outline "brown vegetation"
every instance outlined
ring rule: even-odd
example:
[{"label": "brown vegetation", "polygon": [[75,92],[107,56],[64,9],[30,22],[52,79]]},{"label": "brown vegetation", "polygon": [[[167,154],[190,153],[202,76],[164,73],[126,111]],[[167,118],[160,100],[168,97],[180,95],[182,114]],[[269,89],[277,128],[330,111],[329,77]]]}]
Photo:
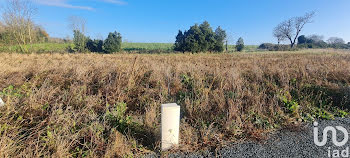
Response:
[{"label": "brown vegetation", "polygon": [[181,150],[195,150],[199,148],[216,147],[224,143],[248,138],[261,139],[265,137],[265,132],[284,127],[290,127],[303,121],[310,121],[316,118],[331,118],[335,116],[346,116],[349,109],[350,53],[345,51],[321,50],[307,50],[303,52],[256,53],[238,54],[209,54],[183,55],[177,54],[155,55],[136,55],[128,54],[110,55],[88,54],[0,54],[0,96],[6,102],[6,106],[0,108],[0,157],[38,157],[42,156],[65,157],[111,157],[145,153],[149,151],[159,151],[160,107],[161,103],[176,102],[182,107],[181,134]]}]

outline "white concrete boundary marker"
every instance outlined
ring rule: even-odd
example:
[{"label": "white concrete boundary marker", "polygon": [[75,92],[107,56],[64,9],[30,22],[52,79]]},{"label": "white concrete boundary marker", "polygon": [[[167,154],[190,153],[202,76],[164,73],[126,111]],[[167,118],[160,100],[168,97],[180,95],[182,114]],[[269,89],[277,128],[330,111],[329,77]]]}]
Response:
[{"label": "white concrete boundary marker", "polygon": [[179,106],[175,103],[171,103],[169,104],[162,104],[161,107],[161,147],[163,151],[169,149],[173,146],[174,146],[178,145],[179,141],[179,134],[180,114],[180,106]]},{"label": "white concrete boundary marker", "polygon": [[4,106],[5,104],[1,98],[0,99],[0,107]]}]

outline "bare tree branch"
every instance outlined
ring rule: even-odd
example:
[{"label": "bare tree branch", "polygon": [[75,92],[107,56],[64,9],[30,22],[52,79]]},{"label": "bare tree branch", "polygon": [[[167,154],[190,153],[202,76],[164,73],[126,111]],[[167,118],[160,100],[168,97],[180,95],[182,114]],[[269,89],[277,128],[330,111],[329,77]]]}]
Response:
[{"label": "bare tree branch", "polygon": [[5,2],[7,2],[2,15],[2,18],[7,29],[20,47],[22,52],[27,52],[27,51],[24,47],[28,42],[32,44],[32,39],[34,24],[32,20],[32,18],[36,11],[36,8],[31,5],[33,4],[29,2],[31,1],[25,0],[8,0]]},{"label": "bare tree branch", "polygon": [[274,32],[274,36],[278,39],[279,42],[284,40],[287,39],[290,41],[291,45],[292,49],[293,48],[300,33],[306,24],[312,22],[312,19],[315,13],[313,12],[309,13],[308,13],[303,16],[299,17],[295,17],[287,20],[281,23],[276,27],[275,28],[273,32]]},{"label": "bare tree branch", "polygon": [[84,18],[76,16],[70,16],[68,19],[69,23],[69,27],[74,31],[79,31],[84,34],[87,32],[85,32],[86,30],[86,20]]}]

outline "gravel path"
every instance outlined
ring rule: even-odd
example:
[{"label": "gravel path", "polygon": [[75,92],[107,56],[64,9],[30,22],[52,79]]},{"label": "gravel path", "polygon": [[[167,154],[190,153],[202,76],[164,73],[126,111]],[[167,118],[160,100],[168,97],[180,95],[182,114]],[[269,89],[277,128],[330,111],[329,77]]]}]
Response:
[{"label": "gravel path", "polygon": [[[279,157],[277,158],[283,157],[318,158],[329,157],[329,150],[332,158],[333,151],[336,155],[338,150],[340,154],[339,157],[342,157],[341,152],[345,149],[350,147],[350,139],[344,146],[338,147],[333,144],[331,138],[331,132],[328,133],[328,140],[326,145],[322,147],[317,146],[314,142],[313,135],[313,130],[314,126],[310,124],[306,128],[301,131],[295,132],[284,130],[274,133],[276,134],[271,135],[269,139],[264,142],[255,142],[251,141],[238,144],[234,144],[230,147],[226,147],[217,151],[216,153],[205,151],[200,152],[196,153],[182,153],[172,154],[167,157],[186,157],[190,158],[205,157],[231,157],[235,158],[246,157],[268,158]],[[333,126],[331,127],[340,126],[345,127],[350,134],[350,118],[338,118],[334,120],[324,120],[318,121],[319,135],[320,140],[322,140],[323,129],[328,126]],[[338,141],[342,141],[344,136],[343,133],[337,130],[337,137]],[[345,155],[345,157],[350,157],[350,155]],[[158,157],[154,155],[150,156],[151,157]],[[344,150],[343,155],[347,153]]]}]

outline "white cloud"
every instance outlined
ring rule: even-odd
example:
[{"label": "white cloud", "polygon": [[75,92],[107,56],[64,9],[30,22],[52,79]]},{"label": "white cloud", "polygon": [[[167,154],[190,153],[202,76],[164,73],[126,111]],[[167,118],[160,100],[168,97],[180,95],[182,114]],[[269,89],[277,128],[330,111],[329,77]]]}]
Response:
[{"label": "white cloud", "polygon": [[104,2],[111,3],[120,5],[124,5],[128,4],[124,1],[120,0],[99,0]]},{"label": "white cloud", "polygon": [[[70,0],[32,0],[35,2],[39,4],[51,6],[53,6],[67,8],[78,9],[89,10],[91,11],[96,9],[93,8],[88,6],[84,6],[72,5],[67,2]],[[127,4],[127,3],[121,0],[97,0],[100,1],[108,3],[111,3],[119,5],[123,5]]]},{"label": "white cloud", "polygon": [[53,6],[67,8],[77,9],[90,10],[94,10],[94,8],[86,6],[70,5],[72,4],[67,3],[67,0],[35,0],[33,1],[39,4],[51,6]]}]

